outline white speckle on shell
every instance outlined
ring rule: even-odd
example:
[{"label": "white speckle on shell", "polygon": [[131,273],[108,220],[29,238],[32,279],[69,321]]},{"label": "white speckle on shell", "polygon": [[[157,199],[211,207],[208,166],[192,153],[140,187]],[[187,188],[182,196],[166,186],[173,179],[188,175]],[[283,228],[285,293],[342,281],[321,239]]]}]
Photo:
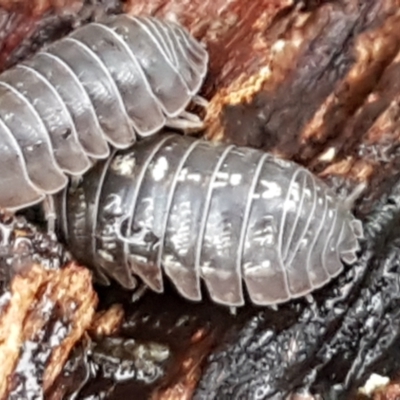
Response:
[{"label": "white speckle on shell", "polygon": [[263,199],[270,199],[274,198],[279,197],[282,195],[282,189],[278,183],[271,181],[262,180],[261,179],[260,184],[267,189],[262,192],[262,195],[261,195]]},{"label": "white speckle on shell", "polygon": [[191,173],[193,174],[188,174],[187,180],[195,181],[196,182],[200,182],[201,180],[201,176],[202,178],[201,174],[197,173]]},{"label": "white speckle on shell", "polygon": [[[171,235],[170,239],[173,245],[175,250],[179,256],[186,256],[187,251],[190,247],[190,233],[191,229],[192,217],[191,203],[190,201],[179,204],[179,214],[176,209],[177,206],[174,207],[173,217],[171,220],[173,226],[178,226],[178,229],[174,231]],[[176,218],[179,218],[180,222],[181,223],[177,223]]]},{"label": "white speckle on shell", "polygon": [[165,177],[166,173],[168,170],[169,164],[166,157],[160,157],[156,162],[152,169],[152,175],[155,182],[161,181]]},{"label": "white speckle on shell", "polygon": [[230,183],[232,186],[236,186],[240,184],[242,180],[242,174],[232,174],[230,177]]},{"label": "white speckle on shell", "polygon": [[183,182],[187,180],[188,170],[187,168],[183,168],[180,172],[177,179],[179,182]]},{"label": "white speckle on shell", "polygon": [[133,174],[136,165],[136,161],[135,157],[131,157],[131,155],[121,156],[117,155],[113,161],[110,167],[111,169],[120,175],[125,176],[129,176]]}]

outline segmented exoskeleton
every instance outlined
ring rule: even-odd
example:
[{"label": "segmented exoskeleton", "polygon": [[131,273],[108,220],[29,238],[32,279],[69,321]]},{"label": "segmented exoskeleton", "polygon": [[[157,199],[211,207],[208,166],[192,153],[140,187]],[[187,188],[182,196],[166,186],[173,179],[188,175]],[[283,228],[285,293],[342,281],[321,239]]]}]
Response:
[{"label": "segmented exoskeleton", "polygon": [[163,292],[163,272],[169,277],[183,296],[192,300],[201,300],[200,279],[203,279],[212,299],[216,302],[232,306],[243,305],[245,286],[253,304],[272,305],[305,295],[325,284],[344,270],[343,262],[354,263],[362,234],[362,224],[352,216],[345,201],[338,198],[324,183],[300,166],[257,150],[223,144],[217,144],[173,134],[143,139],[130,149],[117,152],[105,162],[99,164],[76,186],[65,191],[60,204],[59,219],[70,249],[77,258],[86,265],[92,266],[105,284],[110,276],[126,288],[133,288],[136,283],[134,276],[138,276],[154,291]]},{"label": "segmented exoskeleton", "polygon": [[206,74],[208,58],[206,50],[181,27],[173,23],[150,17],[133,17],[126,15],[108,16],[104,21],[91,23],[78,29],[39,52],[30,59],[0,74],[0,207],[12,210],[17,210],[39,202],[47,195],[55,194],[67,184],[67,175],[80,176],[90,168],[94,160],[109,157],[109,143],[116,148],[126,148],[135,142],[136,135],[143,137],[153,134],[166,125],[176,127],[186,126],[199,128],[201,121],[194,115],[187,113],[185,109],[199,89]]}]

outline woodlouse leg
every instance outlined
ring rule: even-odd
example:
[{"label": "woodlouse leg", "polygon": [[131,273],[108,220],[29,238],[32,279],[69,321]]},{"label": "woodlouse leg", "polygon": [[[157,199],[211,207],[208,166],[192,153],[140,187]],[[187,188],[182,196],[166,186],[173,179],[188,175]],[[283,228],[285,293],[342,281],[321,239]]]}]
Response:
[{"label": "woodlouse leg", "polygon": [[344,201],[344,204],[347,209],[350,210],[353,208],[354,204],[357,200],[360,197],[367,187],[367,183],[366,182],[362,182],[358,184],[346,198]]},{"label": "woodlouse leg", "polygon": [[305,296],[305,300],[310,304],[313,304],[315,301],[314,296],[312,294],[308,294]]},{"label": "woodlouse leg", "polygon": [[192,102],[197,105],[202,107],[205,108],[209,105],[209,101],[202,97],[198,95],[196,95],[192,98]]},{"label": "woodlouse leg", "polygon": [[202,123],[202,121],[198,115],[185,111],[183,111],[179,116],[179,118],[196,123]]},{"label": "woodlouse leg", "polygon": [[132,296],[131,301],[133,303],[134,303],[141,299],[148,289],[148,286],[142,282],[138,283],[138,285]]},{"label": "woodlouse leg", "polygon": [[176,118],[167,119],[166,126],[170,128],[178,129],[184,132],[184,134],[196,133],[204,129],[204,122],[196,115],[185,111]]},{"label": "woodlouse leg", "polygon": [[56,213],[54,200],[53,196],[49,195],[47,196],[46,196],[43,202],[43,208],[45,216],[45,218],[47,222],[47,233],[50,235],[55,235],[55,231]]},{"label": "woodlouse leg", "polygon": [[71,176],[70,179],[70,188],[72,188],[72,190],[76,189],[79,185],[82,179],[82,176]]},{"label": "woodlouse leg", "polygon": [[364,238],[363,228],[362,224],[360,220],[353,220],[351,223],[353,230],[353,231],[356,236],[357,237],[361,239],[362,238]]}]

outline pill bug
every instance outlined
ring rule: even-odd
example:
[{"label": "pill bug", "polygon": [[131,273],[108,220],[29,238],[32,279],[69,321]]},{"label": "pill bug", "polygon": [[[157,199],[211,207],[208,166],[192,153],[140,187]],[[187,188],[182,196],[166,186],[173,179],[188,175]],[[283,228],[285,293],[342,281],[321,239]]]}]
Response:
[{"label": "pill bug", "polygon": [[198,128],[202,125],[200,119],[184,110],[194,98],[206,75],[208,58],[206,50],[186,30],[174,23],[150,17],[133,17],[126,15],[117,15],[80,27],[68,36],[51,44],[28,60],[0,74],[0,190],[0,207],[13,211],[41,202],[45,197],[61,190],[68,183],[67,175],[80,176],[90,168],[94,161],[108,157],[110,152],[109,143],[116,148],[126,148],[136,141],[136,136],[145,137],[155,133],[164,126]]},{"label": "pill bug", "polygon": [[273,305],[305,295],[324,285],[344,269],[343,263],[354,264],[362,232],[361,222],[353,217],[346,202],[336,197],[326,185],[302,167],[258,150],[230,145],[213,143],[175,134],[167,134],[144,139],[130,149],[118,151],[106,161],[95,166],[82,181],[64,191],[57,204],[61,231],[76,258],[93,269],[105,284],[110,277],[128,289],[136,285],[135,276],[139,276],[149,288],[157,292],[163,292],[163,273],[170,278],[182,296],[191,300],[200,300],[202,296],[200,285],[202,279],[213,301],[230,306],[238,306],[244,304],[244,287],[253,304]]}]

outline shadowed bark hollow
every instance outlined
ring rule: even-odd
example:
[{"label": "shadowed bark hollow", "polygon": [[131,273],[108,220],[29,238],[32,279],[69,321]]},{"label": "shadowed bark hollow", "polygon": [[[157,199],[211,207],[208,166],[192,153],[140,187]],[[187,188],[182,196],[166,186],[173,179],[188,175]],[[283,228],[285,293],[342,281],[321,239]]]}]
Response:
[{"label": "shadowed bark hollow", "polygon": [[[101,314],[97,314],[87,337],[76,346],[65,368],[47,392],[47,398],[56,399],[79,392],[79,397],[118,399],[135,394],[136,399],[281,399],[291,396],[321,396],[325,399],[351,398],[372,372],[395,377],[400,370],[399,259],[400,230],[399,141],[400,91],[400,0],[293,1],[289,0],[211,0],[51,1],[17,2],[3,0],[3,9],[0,14],[1,34],[0,68],[6,68],[77,26],[108,13],[125,12],[178,20],[208,47],[210,55],[209,73],[200,94],[210,101],[205,110],[199,110],[206,122],[205,136],[210,140],[219,140],[260,148],[304,165],[326,181],[343,197],[359,182],[367,183],[367,188],[355,206],[355,212],[363,221],[366,234],[358,262],[327,286],[317,291],[312,299],[302,299],[280,306],[277,311],[249,306],[240,309],[234,318],[227,310],[206,300],[199,305],[182,300],[171,287],[163,295],[149,294],[135,304],[129,304],[130,294],[117,287],[98,288]],[[397,389],[394,383],[387,391],[388,399]],[[387,395],[380,390],[378,399]]]}]

